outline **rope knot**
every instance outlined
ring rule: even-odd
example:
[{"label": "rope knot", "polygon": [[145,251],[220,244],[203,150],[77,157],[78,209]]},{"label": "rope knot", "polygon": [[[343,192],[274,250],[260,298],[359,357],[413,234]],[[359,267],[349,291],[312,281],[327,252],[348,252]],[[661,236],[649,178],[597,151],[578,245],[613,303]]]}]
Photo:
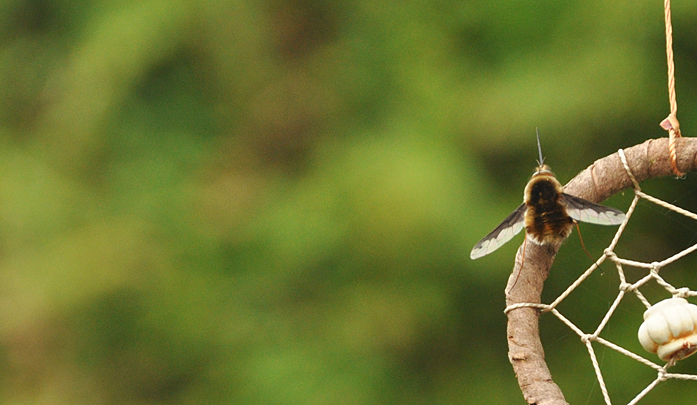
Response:
[{"label": "rope knot", "polygon": [[686,287],[682,287],[675,290],[674,295],[675,297],[680,298],[685,298],[689,297],[690,291],[690,289]]},{"label": "rope knot", "polygon": [[679,127],[679,121],[678,121],[674,111],[665,119],[659,125],[664,129],[669,132],[669,144],[668,144],[670,159],[671,169],[677,177],[684,177],[684,173],[680,171],[677,165],[676,139],[681,137],[681,133]]},{"label": "rope knot", "polygon": [[634,285],[626,282],[622,282],[619,287],[620,291],[629,292],[631,292],[635,290],[636,288]]},{"label": "rope knot", "polygon": [[606,257],[612,261],[614,261],[617,259],[617,255],[608,247],[603,252]]},{"label": "rope knot", "polygon": [[666,381],[668,379],[667,375],[668,373],[666,369],[673,366],[675,363],[674,359],[671,359],[664,367],[664,368],[658,370],[657,375],[657,381],[660,382]]},{"label": "rope knot", "polygon": [[582,336],[581,334],[581,339],[582,343],[587,344],[588,342],[592,342],[597,340],[597,336],[594,334],[583,334]]},{"label": "rope knot", "polygon": [[675,132],[675,136],[677,137],[681,137],[681,135],[679,127],[679,122],[676,116],[675,115],[671,113],[668,117],[661,121],[660,126],[665,130],[669,132],[672,130]]}]

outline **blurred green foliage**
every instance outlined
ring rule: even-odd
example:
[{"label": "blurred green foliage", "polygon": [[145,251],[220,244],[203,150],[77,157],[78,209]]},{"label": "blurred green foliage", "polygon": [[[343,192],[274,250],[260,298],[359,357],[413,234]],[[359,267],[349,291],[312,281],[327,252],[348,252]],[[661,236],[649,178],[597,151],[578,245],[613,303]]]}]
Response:
[{"label": "blurred green foliage", "polygon": [[[539,126],[545,154],[562,183],[603,155],[665,134],[657,125],[668,113],[662,2],[552,1],[472,1],[174,0],[4,0],[0,5],[0,398],[2,404],[491,404],[524,403],[507,358],[503,290],[518,242],[474,263],[467,257],[472,245],[517,206],[536,157],[534,130]],[[640,260],[659,260],[697,242],[697,225],[643,202],[617,251]],[[551,370],[571,403],[601,403],[586,350],[569,330],[550,317],[542,317],[542,333]],[[696,126],[697,6],[694,1],[673,4],[679,116],[685,136]],[[579,324],[592,330],[615,297],[618,282],[609,265],[561,307]],[[626,402],[654,378],[653,372],[611,352],[601,351],[601,362],[614,400]],[[574,235],[562,249],[545,292],[553,297],[590,264]],[[606,329],[608,336],[641,353],[635,334],[641,320],[642,306],[629,298]],[[646,190],[688,209],[697,210],[696,184],[690,177],[680,182],[665,179],[647,183]],[[661,385],[645,403],[690,403],[690,382]],[[596,255],[608,244],[614,230],[584,225],[586,245]],[[694,257],[670,267],[669,281],[695,287]],[[608,202],[625,210],[632,195],[626,192]],[[694,372],[692,358],[679,367]]]}]

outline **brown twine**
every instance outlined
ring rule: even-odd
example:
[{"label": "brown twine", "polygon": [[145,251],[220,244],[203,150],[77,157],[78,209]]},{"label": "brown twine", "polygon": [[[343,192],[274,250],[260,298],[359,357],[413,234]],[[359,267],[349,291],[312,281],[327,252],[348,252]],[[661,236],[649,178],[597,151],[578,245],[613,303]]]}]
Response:
[{"label": "brown twine", "polygon": [[676,139],[682,136],[681,134],[677,117],[677,104],[675,87],[674,66],[672,43],[672,30],[671,15],[670,0],[664,0],[666,35],[666,46],[668,70],[668,81],[670,105],[670,115],[659,124],[669,132],[669,147],[671,168],[673,173],[679,177],[685,176],[677,167]]}]

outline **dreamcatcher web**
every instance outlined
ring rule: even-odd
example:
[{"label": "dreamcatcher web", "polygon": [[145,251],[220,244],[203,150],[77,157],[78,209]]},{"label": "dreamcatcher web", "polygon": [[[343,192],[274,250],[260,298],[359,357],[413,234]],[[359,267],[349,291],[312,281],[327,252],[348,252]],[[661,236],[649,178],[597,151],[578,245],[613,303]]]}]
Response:
[{"label": "dreamcatcher web", "polygon": [[[677,360],[672,359],[662,366],[599,336],[627,293],[634,293],[639,300],[649,309],[652,305],[641,292],[640,288],[653,281],[662,287],[674,297],[684,298],[697,296],[697,292],[685,287],[676,288],[662,278],[659,274],[661,268],[697,250],[696,244],[662,261],[649,263],[620,258],[615,254],[614,250],[622,235],[640,199],[644,199],[650,202],[671,210],[690,218],[697,220],[697,214],[688,211],[642,192],[637,181],[631,171],[623,150],[619,149],[618,153],[624,167],[633,183],[635,196],[626,214],[626,219],[620,226],[610,244],[601,257],[590,267],[550,304],[526,303],[512,304],[505,309],[506,313],[516,309],[525,307],[536,308],[543,312],[550,312],[560,320],[579,336],[587,348],[605,403],[611,405],[610,397],[598,361],[592,342],[595,342],[616,351],[653,369],[657,372],[657,377],[631,400],[627,405],[634,405],[660,383],[669,379],[697,380],[697,375],[672,373],[667,370],[674,365]],[[617,295],[612,304],[595,330],[591,333],[584,332],[558,310],[557,306],[588,278],[606,259],[615,263],[620,282]],[[633,283],[628,283],[625,276],[624,266],[649,270],[648,274]]]}]

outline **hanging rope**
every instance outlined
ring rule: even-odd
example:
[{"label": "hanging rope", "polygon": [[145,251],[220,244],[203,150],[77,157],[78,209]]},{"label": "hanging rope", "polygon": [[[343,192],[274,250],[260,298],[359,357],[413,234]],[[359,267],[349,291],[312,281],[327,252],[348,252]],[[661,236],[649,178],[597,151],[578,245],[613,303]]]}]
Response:
[{"label": "hanging rope", "polygon": [[668,70],[668,82],[670,105],[670,115],[659,124],[669,132],[669,145],[671,168],[674,174],[679,177],[685,175],[677,168],[676,147],[676,139],[682,136],[681,134],[677,117],[677,104],[675,87],[674,66],[672,43],[672,29],[670,0],[664,0],[665,21],[666,31],[666,46]]}]

